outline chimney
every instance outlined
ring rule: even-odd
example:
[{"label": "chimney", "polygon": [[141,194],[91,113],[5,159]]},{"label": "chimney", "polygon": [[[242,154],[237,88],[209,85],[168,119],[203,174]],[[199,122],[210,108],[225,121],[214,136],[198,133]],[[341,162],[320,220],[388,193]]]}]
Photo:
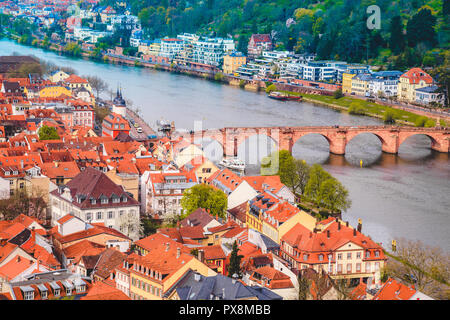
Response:
[{"label": "chimney", "polygon": [[198,260],[203,263],[204,261],[204,250],[198,250]]},{"label": "chimney", "polygon": [[353,229],[353,236],[356,236],[356,229]]},{"label": "chimney", "polygon": [[330,238],[330,230],[327,230],[327,238]]},{"label": "chimney", "polygon": [[181,248],[177,248],[177,257],[176,255],[177,259],[180,257],[181,252]]},{"label": "chimney", "polygon": [[169,246],[170,246],[169,242],[166,243],[166,247],[165,251],[167,252],[169,250]]},{"label": "chimney", "polygon": [[359,217],[358,221],[358,225],[357,228],[358,232],[361,232],[362,228],[362,221]]},{"label": "chimney", "polygon": [[346,227],[349,227],[349,223],[350,222],[346,221]]},{"label": "chimney", "polygon": [[17,256],[17,262],[20,262],[21,261],[21,257],[19,256]]}]

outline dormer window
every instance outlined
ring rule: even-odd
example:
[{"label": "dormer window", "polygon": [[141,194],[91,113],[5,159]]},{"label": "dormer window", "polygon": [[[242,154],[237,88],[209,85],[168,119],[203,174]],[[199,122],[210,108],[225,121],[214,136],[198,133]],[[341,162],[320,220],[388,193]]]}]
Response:
[{"label": "dormer window", "polygon": [[101,200],[101,204],[107,204],[108,202],[108,198],[104,197],[102,197]]},{"label": "dormer window", "polygon": [[96,199],[91,198],[93,199],[91,199],[91,204],[96,204]]},{"label": "dormer window", "polygon": [[17,175],[18,173],[17,169],[16,171],[15,169],[13,172],[14,175]]},{"label": "dormer window", "polygon": [[5,175],[8,176],[10,175],[10,171],[5,171]]}]

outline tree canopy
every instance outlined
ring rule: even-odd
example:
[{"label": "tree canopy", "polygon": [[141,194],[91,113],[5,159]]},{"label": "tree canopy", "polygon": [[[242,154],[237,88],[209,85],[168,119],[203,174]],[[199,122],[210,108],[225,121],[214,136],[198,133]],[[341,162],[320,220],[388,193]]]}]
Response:
[{"label": "tree canopy", "polygon": [[55,127],[51,127],[45,125],[40,128],[38,133],[39,135],[39,139],[42,140],[56,140],[60,139],[60,138]]},{"label": "tree canopy", "polygon": [[219,217],[224,218],[227,205],[227,197],[223,191],[214,188],[208,185],[202,184],[198,184],[186,190],[185,189],[183,196],[181,200],[181,205],[184,211],[182,218],[187,217],[191,213],[197,209],[200,208],[206,209],[210,214],[214,216],[218,215]]}]

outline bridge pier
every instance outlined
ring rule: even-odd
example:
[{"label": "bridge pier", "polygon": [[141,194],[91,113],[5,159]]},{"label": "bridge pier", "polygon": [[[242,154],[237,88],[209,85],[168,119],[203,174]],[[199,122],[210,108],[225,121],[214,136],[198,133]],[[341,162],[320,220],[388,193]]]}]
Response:
[{"label": "bridge pier", "polygon": [[344,155],[345,153],[346,146],[347,142],[347,132],[338,132],[335,134],[329,135],[328,134],[327,139],[329,142],[330,153],[338,155]]},{"label": "bridge pier", "polygon": [[280,137],[279,150],[285,150],[289,151],[290,154],[292,154],[293,145],[293,141],[292,137],[288,136],[290,137]]},{"label": "bridge pier", "polygon": [[439,152],[446,153],[450,153],[450,137],[445,137],[445,138],[438,140],[440,141],[432,140],[431,146],[431,149]]},{"label": "bridge pier", "polygon": [[397,154],[399,149],[399,136],[398,132],[397,132],[387,136],[386,135],[382,141],[382,151],[386,153],[395,154]]}]

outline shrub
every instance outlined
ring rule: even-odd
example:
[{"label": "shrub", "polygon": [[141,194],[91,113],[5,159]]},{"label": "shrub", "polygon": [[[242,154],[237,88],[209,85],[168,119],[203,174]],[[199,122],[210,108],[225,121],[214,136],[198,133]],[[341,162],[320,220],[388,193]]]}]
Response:
[{"label": "shrub", "polygon": [[362,103],[356,102],[352,102],[349,107],[348,112],[353,115],[365,115],[366,113],[366,109],[360,104]]},{"label": "shrub", "polygon": [[241,88],[245,88],[245,81],[241,79],[239,83],[239,87]]},{"label": "shrub", "polygon": [[221,73],[219,72],[214,75],[214,79],[215,81],[219,81],[220,82],[224,80],[224,75]]},{"label": "shrub", "polygon": [[424,127],[425,124],[428,118],[424,116],[421,116],[417,118],[416,119],[414,122],[415,126],[418,127]]},{"label": "shrub", "polygon": [[393,110],[387,109],[389,110],[386,110],[383,116],[383,119],[384,123],[389,124],[395,124],[395,114]]},{"label": "shrub", "polygon": [[425,122],[424,127],[430,128],[431,127],[435,127],[436,125],[436,121],[432,119],[429,119]]},{"label": "shrub", "polygon": [[333,95],[334,99],[338,99],[343,97],[344,96],[342,92],[342,89],[339,89],[335,91],[334,90]]}]

